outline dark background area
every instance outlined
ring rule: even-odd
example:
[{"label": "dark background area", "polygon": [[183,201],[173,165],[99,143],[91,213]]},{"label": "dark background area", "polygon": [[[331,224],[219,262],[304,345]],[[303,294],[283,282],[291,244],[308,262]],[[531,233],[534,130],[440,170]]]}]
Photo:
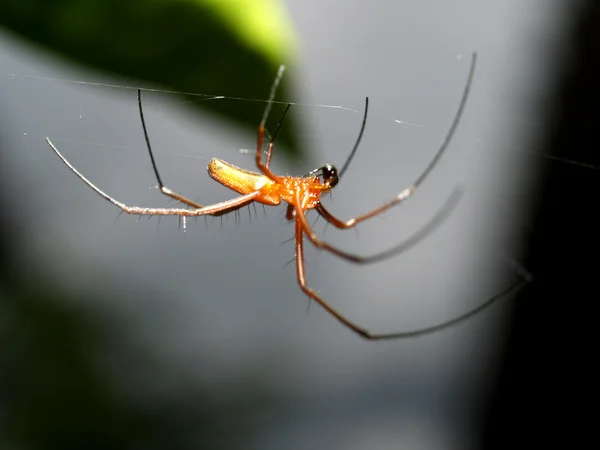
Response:
[{"label": "dark background area", "polygon": [[[593,389],[595,368],[589,356],[595,352],[593,333],[596,301],[599,297],[598,280],[598,231],[600,227],[596,197],[600,191],[600,178],[596,170],[583,171],[574,166],[540,162],[541,173],[531,205],[533,227],[527,238],[527,251],[523,262],[535,276],[535,282],[516,300],[507,343],[499,369],[500,374],[482,419],[481,448],[497,449],[501,448],[586,445],[591,436],[585,404],[593,408],[587,401]],[[554,71],[554,91],[538,105],[538,111],[544,118],[547,132],[539,150],[544,153],[599,167],[600,159],[597,131],[600,113],[600,2],[584,2],[566,38],[563,58]]]}]

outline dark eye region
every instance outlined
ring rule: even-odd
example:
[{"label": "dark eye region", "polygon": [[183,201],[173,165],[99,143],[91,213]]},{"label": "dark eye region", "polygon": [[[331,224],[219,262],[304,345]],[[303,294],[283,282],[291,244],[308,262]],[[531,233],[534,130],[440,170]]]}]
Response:
[{"label": "dark eye region", "polygon": [[338,184],[339,180],[338,169],[337,171],[336,167],[330,164],[326,164],[311,172],[310,175],[320,177],[324,185],[328,185],[331,189]]}]

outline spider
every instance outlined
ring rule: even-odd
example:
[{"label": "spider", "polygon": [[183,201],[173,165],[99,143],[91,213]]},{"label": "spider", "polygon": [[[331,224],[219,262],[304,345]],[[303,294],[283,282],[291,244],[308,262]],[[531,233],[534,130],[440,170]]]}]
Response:
[{"label": "spider", "polygon": [[138,90],[138,103],[141,122],[150,159],[161,193],[187,206],[189,208],[154,208],[130,206],[118,201],[104,192],[87,179],[65,158],[47,137],[47,143],[67,167],[96,193],[126,213],[134,215],[173,215],[185,217],[208,215],[217,216],[237,210],[253,202],[274,206],[287,202],[286,220],[295,222],[295,258],[297,279],[301,290],[345,326],[365,339],[374,340],[404,338],[427,334],[452,326],[478,313],[499,299],[512,293],[521,287],[522,283],[518,282],[465,314],[437,325],[413,331],[386,333],[373,333],[346,318],[329,304],[314,290],[308,286],[305,273],[304,250],[304,236],[317,247],[354,263],[365,264],[383,260],[398,254],[412,246],[438,226],[456,204],[460,196],[460,191],[455,190],[445,205],[430,222],[409,239],[384,252],[369,256],[361,256],[346,252],[320,239],[313,231],[306,217],[306,212],[313,209],[330,224],[339,229],[349,229],[387,210],[411,197],[432,171],[447,148],[458,125],[467,100],[475,70],[477,55],[473,53],[468,79],[456,114],[449,130],[437,152],[425,169],[410,186],[404,189],[391,200],[372,210],[349,220],[341,220],[328,211],[320,201],[320,196],[331,191],[339,182],[356,153],[365,129],[369,103],[367,96],[360,132],[348,158],[340,170],[328,163],[302,177],[277,176],[269,168],[275,141],[291,105],[287,105],[267,146],[265,161],[262,161],[265,126],[276,92],[284,71],[284,65],[280,68],[271,89],[269,99],[259,125],[255,160],[259,173],[239,168],[215,157],[208,163],[208,172],[211,178],[242,195],[229,200],[206,206],[197,203],[173,191],[164,185],[158,170],[151,147],[144,118],[141,99],[141,90]]}]

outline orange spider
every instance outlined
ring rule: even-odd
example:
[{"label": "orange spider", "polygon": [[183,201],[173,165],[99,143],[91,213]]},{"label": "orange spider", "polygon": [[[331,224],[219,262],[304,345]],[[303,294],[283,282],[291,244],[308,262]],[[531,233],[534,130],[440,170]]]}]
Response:
[{"label": "orange spider", "polygon": [[282,65],[271,89],[270,95],[258,129],[256,153],[256,163],[259,173],[238,168],[220,159],[214,158],[208,163],[208,173],[212,178],[241,195],[232,199],[207,206],[201,205],[167,188],[161,180],[150,144],[143,113],[140,89],[138,95],[139,111],[147,147],[160,192],[190,208],[153,208],[129,206],[118,201],[102,191],[81,174],[58,150],[47,137],[47,143],[69,169],[99,195],[128,214],[139,215],[171,215],[195,217],[205,215],[217,216],[236,210],[253,202],[258,202],[267,205],[278,205],[283,201],[288,204],[286,218],[295,221],[296,268],[298,282],[303,292],[318,303],[344,325],[364,338],[374,340],[412,337],[429,333],[451,326],[476,314],[497,300],[514,292],[524,284],[521,280],[476,308],[452,320],[434,326],[413,331],[375,334],[348,320],[318,295],[306,282],[303,243],[304,235],[316,246],[355,263],[371,263],[396,255],[412,246],[438,226],[456,204],[462,192],[455,190],[446,204],[430,222],[408,240],[386,251],[366,257],[348,253],[319,239],[313,231],[306,218],[306,212],[314,208],[327,222],[340,229],[348,229],[387,210],[409,198],[427,177],[436,165],[449,144],[458,125],[467,100],[476,65],[476,54],[473,54],[469,75],[457,113],[445,138],[432,160],[415,181],[389,201],[371,211],[346,221],[338,219],[327,210],[320,201],[320,196],[331,191],[337,184],[349,165],[357,150],[365,128],[368,109],[368,98],[366,99],[363,121],[357,140],[346,162],[340,171],[330,164],[326,164],[303,177],[279,176],[273,173],[269,167],[276,137],[292,104],[288,104],[268,144],[265,162],[262,161],[265,124],[284,70]]}]

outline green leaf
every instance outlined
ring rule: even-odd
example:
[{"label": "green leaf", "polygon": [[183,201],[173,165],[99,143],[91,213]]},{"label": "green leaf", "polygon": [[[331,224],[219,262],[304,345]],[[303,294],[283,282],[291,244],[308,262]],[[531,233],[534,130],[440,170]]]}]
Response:
[{"label": "green leaf", "polygon": [[[280,64],[291,64],[295,59],[297,41],[283,1],[276,0],[20,0],[13,2],[0,2],[0,25],[29,40],[79,63],[97,69],[142,81],[152,82],[170,90],[249,99],[266,99]],[[256,131],[265,103],[225,99],[216,101],[203,101],[193,102],[200,108],[207,109],[252,130]],[[278,151],[293,157],[299,157],[297,123],[291,114],[278,139]],[[277,99],[292,99],[289,84],[284,77]]]}]

